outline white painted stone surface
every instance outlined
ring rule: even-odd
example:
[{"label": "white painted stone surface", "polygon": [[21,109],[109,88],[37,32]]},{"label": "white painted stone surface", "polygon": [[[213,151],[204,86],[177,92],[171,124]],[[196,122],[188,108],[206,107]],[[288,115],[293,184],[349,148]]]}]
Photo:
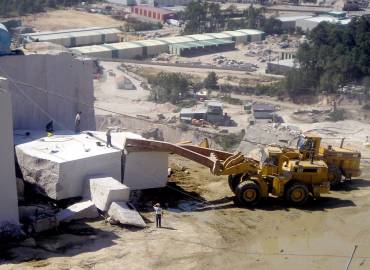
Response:
[{"label": "white painted stone surface", "polygon": [[[124,159],[124,168],[123,183],[128,186],[131,190],[135,190],[166,187],[168,179],[168,153],[164,152],[127,152],[124,148],[126,138],[145,139],[141,136],[130,132],[112,132],[112,142],[113,146],[123,150],[125,154]],[[105,142],[106,138],[104,132],[93,132],[93,134]]]},{"label": "white painted stone surface", "polygon": [[[82,59],[76,58],[68,53],[57,53],[55,54],[44,54],[4,56],[0,58],[0,76],[9,77],[9,90],[12,94],[13,122],[14,129],[22,129],[45,130],[45,126],[50,120],[55,119],[53,127],[57,130],[74,130],[74,122],[75,116],[78,111],[82,111],[81,122],[81,130],[95,130],[94,96],[93,81],[93,62],[88,59]],[[27,98],[22,92],[26,94]]]},{"label": "white painted stone surface", "polygon": [[123,183],[128,186],[133,190],[137,190],[155,188],[165,187],[167,183],[168,179],[168,153],[162,152],[129,152],[126,156],[124,168],[124,179]]},{"label": "white painted stone surface", "polygon": [[118,222],[124,225],[130,225],[145,228],[146,224],[143,219],[137,211],[132,205],[133,204],[128,204],[125,202],[113,202],[110,207],[108,213],[108,214],[113,220]]},{"label": "white painted stone surface", "polygon": [[0,162],[0,233],[3,227],[7,224],[18,226],[19,222],[18,205],[16,182],[14,162],[13,137],[12,134],[13,127],[12,126],[12,119],[11,98],[10,94],[7,90],[9,85],[5,79],[0,77],[0,121],[1,125],[0,132],[0,151],[1,155]]},{"label": "white painted stone surface", "polygon": [[73,220],[86,219],[90,219],[97,218],[99,215],[96,208],[95,204],[90,200],[80,202],[72,205],[65,209],[57,213],[56,217],[59,223],[60,222],[69,222]]},{"label": "white painted stone surface", "polygon": [[65,135],[62,131],[51,137],[43,137],[43,132],[31,132],[30,136],[25,136],[26,131],[22,131],[15,131],[16,151],[17,160],[23,175],[24,180],[37,185],[43,193],[53,199],[58,200],[75,197],[83,196],[85,182],[89,177],[99,175],[110,176],[121,180],[121,150],[97,145],[98,140],[86,134],[70,135]]},{"label": "white painted stone surface", "polygon": [[92,178],[87,180],[84,198],[92,200],[96,207],[102,211],[107,211],[109,208],[112,202],[117,201],[128,201],[130,196],[130,189],[115,179],[111,177],[105,177],[101,178]]}]

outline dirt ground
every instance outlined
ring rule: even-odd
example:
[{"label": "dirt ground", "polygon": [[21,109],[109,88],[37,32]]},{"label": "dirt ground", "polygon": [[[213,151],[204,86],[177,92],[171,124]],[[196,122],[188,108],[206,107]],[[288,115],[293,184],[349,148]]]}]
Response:
[{"label": "dirt ground", "polygon": [[35,31],[54,31],[58,30],[78,28],[95,27],[115,27],[122,26],[123,22],[114,19],[108,16],[101,14],[96,14],[73,10],[57,10],[33,15],[26,16],[21,19],[23,19],[22,24],[26,26],[33,27],[35,28]]},{"label": "dirt ground", "polygon": [[[304,208],[294,208],[275,198],[270,198],[254,209],[238,208],[233,203],[233,198],[224,177],[213,177],[207,169],[184,159],[173,156],[170,163],[174,168],[185,167],[185,171],[176,172],[165,197],[155,193],[146,197],[159,199],[164,205],[169,205],[164,214],[163,229],[155,229],[153,213],[146,208],[141,211],[148,224],[148,228],[141,230],[110,225],[101,220],[75,223],[59,229],[59,234],[41,236],[24,241],[21,245],[1,252],[0,269],[106,269],[122,268],[135,269],[299,269],[344,269],[355,244],[358,248],[350,269],[370,269],[370,229],[368,225],[370,221],[370,180],[370,166],[365,165],[361,179],[357,179],[317,201],[312,201]],[[145,204],[149,205],[153,202],[148,200]]]}]

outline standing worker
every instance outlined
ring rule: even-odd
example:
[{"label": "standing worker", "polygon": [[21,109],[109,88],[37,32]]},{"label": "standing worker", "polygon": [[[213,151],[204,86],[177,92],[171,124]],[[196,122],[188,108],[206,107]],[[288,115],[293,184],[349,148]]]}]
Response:
[{"label": "standing worker", "polygon": [[113,147],[111,140],[111,130],[109,127],[106,133],[106,146],[109,147]]},{"label": "standing worker", "polygon": [[76,114],[75,121],[75,133],[80,133],[81,130],[80,129],[81,116],[82,112],[80,111]]},{"label": "standing worker", "polygon": [[157,229],[159,227],[160,229],[161,225],[162,212],[162,208],[161,208],[159,203],[156,203],[153,207],[155,211],[156,219],[156,225]]}]

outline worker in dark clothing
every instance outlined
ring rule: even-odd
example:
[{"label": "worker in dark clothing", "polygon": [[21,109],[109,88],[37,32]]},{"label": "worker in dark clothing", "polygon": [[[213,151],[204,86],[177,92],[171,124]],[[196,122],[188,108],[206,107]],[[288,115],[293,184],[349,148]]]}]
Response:
[{"label": "worker in dark clothing", "polygon": [[75,120],[75,133],[80,133],[81,129],[80,131],[81,116],[82,112],[78,112],[76,115]]},{"label": "worker in dark clothing", "polygon": [[47,123],[46,127],[46,131],[48,136],[52,136],[54,132],[53,125],[53,121],[51,121]]},{"label": "worker in dark clothing", "polygon": [[106,133],[106,142],[107,140],[106,145],[108,147],[113,147],[111,140],[111,129],[108,129]]}]

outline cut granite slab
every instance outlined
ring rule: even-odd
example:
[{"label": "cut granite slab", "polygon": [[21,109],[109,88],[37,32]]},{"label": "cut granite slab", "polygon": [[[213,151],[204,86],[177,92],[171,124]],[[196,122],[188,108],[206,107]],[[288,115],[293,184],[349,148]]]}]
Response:
[{"label": "cut granite slab", "polygon": [[96,139],[86,134],[73,134],[59,133],[50,137],[43,137],[44,133],[31,131],[29,136],[16,134],[25,134],[25,132],[17,131],[15,136],[16,140],[16,158],[24,180],[30,183],[35,184],[42,193],[53,199],[58,200],[82,196],[86,178],[96,175],[104,175],[113,177],[117,179],[121,179],[121,150],[99,146]]},{"label": "cut granite slab", "polygon": [[72,205],[65,209],[64,209],[56,214],[56,219],[57,217],[58,222],[69,222],[73,220],[86,219],[91,219],[96,218],[100,215],[99,214],[94,203],[90,200],[79,202],[77,203]]},{"label": "cut granite slab", "polygon": [[115,221],[120,223],[121,224],[126,225],[130,225],[145,228],[146,224],[143,219],[137,211],[132,205],[132,204],[124,202],[113,202],[110,207],[108,213],[109,216]]},{"label": "cut granite slab", "polygon": [[126,186],[115,179],[110,177],[105,177],[101,178],[92,178],[87,180],[84,196],[85,199],[91,199],[97,208],[102,211],[107,211],[113,201],[129,201],[130,193],[130,189]]}]

